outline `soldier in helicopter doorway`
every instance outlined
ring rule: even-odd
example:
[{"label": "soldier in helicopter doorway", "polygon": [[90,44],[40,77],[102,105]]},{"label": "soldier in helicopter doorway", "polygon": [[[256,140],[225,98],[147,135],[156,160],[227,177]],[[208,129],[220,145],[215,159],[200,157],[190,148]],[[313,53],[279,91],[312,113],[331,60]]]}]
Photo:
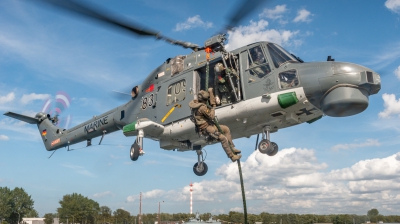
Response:
[{"label": "soldier in helicopter doorway", "polygon": [[[241,158],[241,155],[235,155],[241,151],[235,148],[232,139],[229,128],[224,125],[219,125],[223,133],[220,132],[217,127],[214,119],[215,117],[215,110],[216,104],[212,88],[209,88],[208,92],[203,90],[200,91],[197,95],[197,100],[195,99],[189,102],[189,106],[192,112],[192,121],[195,123],[197,131],[199,131],[202,135],[211,137],[221,142],[222,147],[229,158],[234,162]],[[208,100],[212,108],[207,105]]]},{"label": "soldier in helicopter doorway", "polygon": [[232,82],[231,84],[232,79],[229,78],[227,74],[228,73],[235,75],[235,74],[234,70],[226,69],[222,63],[218,63],[214,66],[214,70],[216,82],[216,102],[218,105],[232,103],[232,98],[233,100],[232,93]]}]

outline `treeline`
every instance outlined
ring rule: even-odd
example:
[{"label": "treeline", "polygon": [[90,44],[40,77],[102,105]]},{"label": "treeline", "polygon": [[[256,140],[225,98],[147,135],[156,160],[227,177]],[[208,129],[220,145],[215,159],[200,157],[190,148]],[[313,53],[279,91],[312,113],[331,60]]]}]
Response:
[{"label": "treeline", "polygon": [[[322,215],[306,214],[274,214],[263,212],[259,214],[248,214],[248,223],[253,224],[256,222],[261,222],[264,224],[304,224],[323,223],[346,224],[356,224],[365,223],[369,221],[372,223],[377,223],[382,220],[385,223],[400,223],[400,216],[384,216],[379,214],[375,215],[371,214],[363,215],[341,214]],[[129,215],[129,212],[119,209],[113,212],[106,206],[101,206],[102,211],[95,222],[89,221],[87,223],[83,220],[82,224],[139,224],[138,217],[139,216]],[[222,214],[213,216],[213,219],[221,221],[223,224],[234,223],[243,223],[244,215],[240,212],[229,212],[229,214]],[[194,214],[184,213],[168,214],[170,213],[161,213],[161,223],[165,223],[169,221],[181,221],[185,222],[194,217]],[[146,214],[142,214],[142,224],[154,224],[158,219],[158,213],[148,213]],[[199,214],[201,219],[206,221],[211,217],[210,213]],[[49,215],[56,216],[59,214],[46,214]],[[52,224],[52,222],[46,222],[46,224]],[[66,223],[66,219],[63,219],[64,223]],[[71,223],[72,219],[68,221]]]},{"label": "treeline", "polygon": [[[80,194],[74,193],[62,196],[64,197],[59,201],[60,206],[57,210],[57,213],[48,213],[44,215],[46,224],[52,224],[55,218],[59,218],[60,223],[100,224],[140,224],[137,214],[133,215],[123,209],[119,209],[112,211],[108,206],[100,206],[99,203]],[[273,214],[265,212],[258,214],[248,214],[248,223],[253,224],[260,221],[264,224],[292,224],[296,223],[309,224],[315,223],[354,224],[366,223],[368,220],[372,223],[377,223],[382,220],[385,223],[400,223],[400,216],[395,215],[385,216],[380,214],[376,208],[370,210],[364,215],[338,214],[325,215],[303,214]],[[17,224],[25,217],[39,217],[33,206],[34,202],[28,194],[21,188],[15,188],[13,191],[6,187],[0,187],[0,224]],[[223,223],[244,223],[244,217],[243,213],[231,211],[227,214],[213,215],[213,219],[221,221]],[[168,214],[170,213],[161,213],[160,218],[163,223],[170,221],[181,221],[185,222],[194,217],[194,214],[184,213]],[[158,213],[148,213],[141,216],[141,224],[154,224],[158,219]],[[200,214],[200,220],[207,220],[212,217],[210,213]]]},{"label": "treeline", "polygon": [[[355,224],[366,223],[368,220],[372,223],[377,223],[382,220],[385,223],[393,223],[395,222],[400,223],[400,216],[394,215],[386,216],[380,215],[377,209],[370,209],[366,215],[342,214],[321,215],[307,214],[273,214],[263,212],[257,215],[255,214],[248,214],[248,222],[252,224],[256,222],[261,222],[264,224],[281,224],[302,224],[323,223],[346,224],[350,224],[357,223]],[[243,213],[237,212],[229,212],[229,214],[223,214],[214,216],[214,218],[224,222],[243,223]]]}]

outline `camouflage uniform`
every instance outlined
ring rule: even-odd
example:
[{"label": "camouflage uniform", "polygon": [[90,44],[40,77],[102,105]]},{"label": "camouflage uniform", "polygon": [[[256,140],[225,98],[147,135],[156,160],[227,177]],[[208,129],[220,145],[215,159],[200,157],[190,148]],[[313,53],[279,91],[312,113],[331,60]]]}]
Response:
[{"label": "camouflage uniform", "polygon": [[214,70],[216,77],[216,94],[220,101],[221,102],[217,104],[225,104],[230,103],[233,101],[231,99],[232,95],[231,90],[230,81],[226,74],[226,70],[222,64],[223,63],[217,63],[214,68]]},{"label": "camouflage uniform", "polygon": [[[216,139],[221,142],[222,147],[227,155],[233,162],[240,159],[241,155],[236,155],[233,153],[240,153],[241,151],[235,148],[231,138],[230,130],[227,126],[223,125],[219,125],[223,133],[219,132],[214,122],[215,115],[215,111],[214,107],[210,109],[205,103],[208,101],[201,100],[199,96],[199,100],[193,100],[189,102],[189,107],[191,108],[194,119],[195,124],[199,131],[201,133],[205,136],[210,136]],[[206,95],[207,100],[209,96],[207,92],[202,90],[199,95],[201,94]],[[229,143],[232,147],[232,151],[229,145]]]}]

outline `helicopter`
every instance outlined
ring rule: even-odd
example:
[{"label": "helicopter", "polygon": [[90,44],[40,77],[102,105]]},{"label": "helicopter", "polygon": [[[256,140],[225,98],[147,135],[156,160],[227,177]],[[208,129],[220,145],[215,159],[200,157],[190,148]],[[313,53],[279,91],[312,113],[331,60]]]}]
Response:
[{"label": "helicopter", "polygon": [[[279,150],[278,144],[271,141],[270,134],[282,129],[304,123],[313,123],[324,116],[343,117],[355,115],[367,109],[370,95],[377,94],[381,88],[380,74],[364,66],[346,62],[337,62],[330,55],[324,62],[305,62],[279,45],[268,41],[257,42],[229,51],[225,49],[226,34],[217,34],[206,40],[202,46],[188,42],[180,41],[161,35],[159,32],[126,22],[108,15],[103,11],[74,1],[50,0],[39,0],[57,7],[142,36],[153,37],[171,44],[191,49],[189,54],[166,59],[162,64],[153,70],[141,84],[132,87],[129,101],[124,104],[68,129],[57,126],[57,115],[53,116],[39,111],[34,118],[8,111],[4,115],[29,123],[37,125],[46,150],[53,151],[62,148],[70,149],[73,144],[86,141],[87,146],[91,146],[93,138],[100,137],[99,145],[106,135],[120,130],[127,137],[136,137],[130,149],[130,160],[135,161],[145,154],[143,140],[148,138],[159,142],[161,148],[165,150],[192,151],[197,152],[197,161],[193,167],[193,172],[200,177],[208,172],[208,167],[203,156],[203,148],[218,141],[196,132],[188,102],[197,99],[199,91],[210,89],[218,100],[215,112],[218,122],[229,126],[233,139],[251,136],[262,133],[262,139],[258,145],[258,151],[269,156],[274,156]],[[245,15],[260,3],[248,4],[243,0],[243,6],[235,13],[226,29],[231,29]],[[224,76],[225,83],[221,84],[221,76]]]}]

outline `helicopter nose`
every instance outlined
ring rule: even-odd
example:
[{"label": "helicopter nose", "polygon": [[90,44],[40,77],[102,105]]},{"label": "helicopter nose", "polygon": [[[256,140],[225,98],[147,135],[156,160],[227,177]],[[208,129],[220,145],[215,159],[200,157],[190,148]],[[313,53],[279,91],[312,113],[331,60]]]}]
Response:
[{"label": "helicopter nose", "polygon": [[[321,92],[319,92],[318,97],[314,97],[314,105],[321,109],[326,115],[334,117],[342,117],[354,115],[362,112],[369,106],[369,96],[378,93],[381,87],[380,75],[372,70],[360,65],[350,63],[338,62],[330,62],[331,64],[329,71],[322,76],[319,76],[318,81]],[[308,95],[307,90],[305,95]]]}]

